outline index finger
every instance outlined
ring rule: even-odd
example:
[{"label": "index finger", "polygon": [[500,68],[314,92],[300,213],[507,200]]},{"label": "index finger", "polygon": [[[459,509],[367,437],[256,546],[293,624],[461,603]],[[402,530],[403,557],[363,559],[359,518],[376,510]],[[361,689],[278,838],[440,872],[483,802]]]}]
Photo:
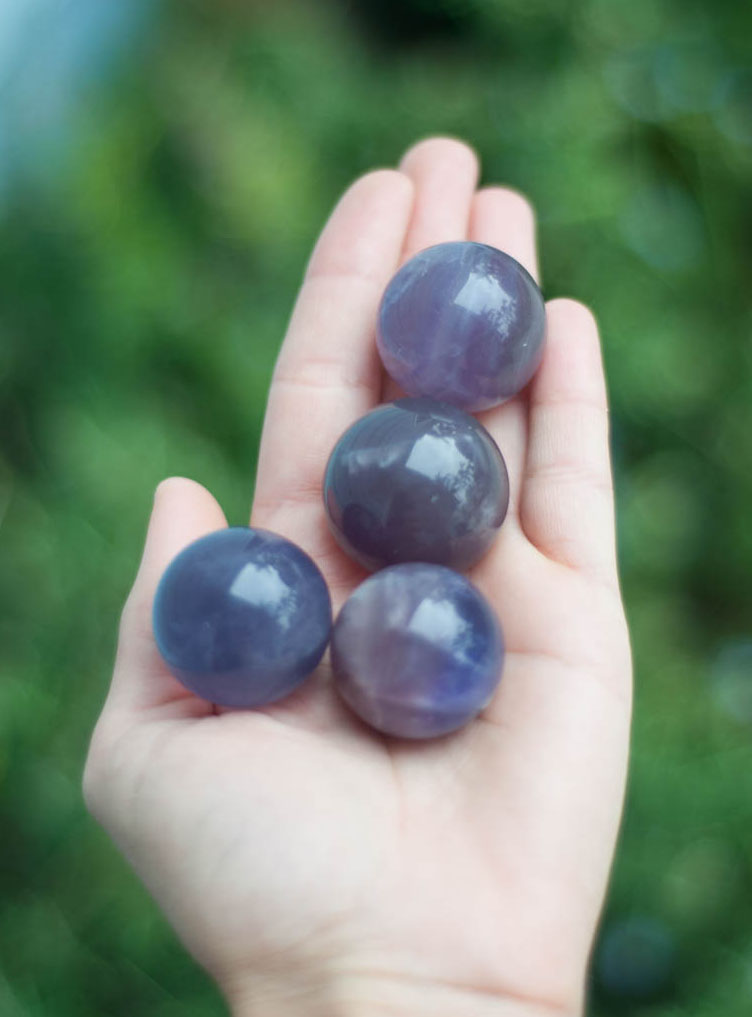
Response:
[{"label": "index finger", "polygon": [[316,245],[276,365],[269,396],[260,450],[252,523],[279,530],[294,539],[301,537],[296,525],[298,514],[320,500],[322,475],[329,453],[344,429],[378,402],[382,375],[374,335],[377,306],[386,283],[397,267],[412,207],[413,187],[407,175],[395,170],[379,170],[362,177],[343,195]]}]

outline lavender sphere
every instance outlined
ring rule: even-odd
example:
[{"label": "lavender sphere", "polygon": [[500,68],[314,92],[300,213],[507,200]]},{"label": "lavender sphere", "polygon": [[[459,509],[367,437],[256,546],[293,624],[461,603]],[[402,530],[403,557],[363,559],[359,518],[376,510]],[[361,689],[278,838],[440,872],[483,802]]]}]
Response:
[{"label": "lavender sphere", "polygon": [[377,335],[378,348],[386,370],[408,394],[429,396],[476,412],[508,400],[528,383],[542,360],[545,331],[545,308],[541,292],[532,277],[515,259],[491,246],[472,242],[449,242],[430,247],[417,254],[398,271],[386,288],[379,311]]},{"label": "lavender sphere", "polygon": [[407,398],[376,408],[351,426],[337,443],[329,459],[324,480],[324,501],[332,533],[346,552],[365,567],[374,570],[390,564],[411,561],[438,563],[463,571],[478,561],[491,545],[506,514],[509,498],[509,482],[504,460],[491,435],[471,416],[451,405],[424,398]]},{"label": "lavender sphere", "polygon": [[314,562],[292,542],[267,531],[238,527],[216,531],[190,544],[169,564],[158,586],[153,607],[153,628],[158,650],[177,680],[201,698],[228,707],[257,707],[281,698],[298,686],[320,661],[330,637],[332,620],[331,599],[324,579]]},{"label": "lavender sphere", "polygon": [[466,578],[440,565],[408,563],[387,568],[365,580],[348,599],[336,620],[332,635],[331,656],[337,689],[345,701],[366,723],[386,734],[415,739],[438,736],[456,730],[476,716],[490,700],[500,678],[504,654],[503,636],[497,618],[487,601]]}]

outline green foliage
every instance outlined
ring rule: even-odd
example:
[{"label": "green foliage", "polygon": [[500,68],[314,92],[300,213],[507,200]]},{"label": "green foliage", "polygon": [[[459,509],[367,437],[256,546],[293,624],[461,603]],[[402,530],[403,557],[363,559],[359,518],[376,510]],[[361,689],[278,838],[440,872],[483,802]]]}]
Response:
[{"label": "green foliage", "polygon": [[752,374],[749,296],[752,220],[752,8],[739,3],[700,4],[532,0],[324,4],[297,0],[264,6],[238,3],[165,5],[100,79],[78,95],[64,140],[7,184],[1,206],[3,303],[0,319],[1,518],[0,855],[0,1013],[27,1017],[211,1015],[224,1012],[214,990],[181,950],[143,891],[84,813],[78,789],[86,742],[108,683],[118,611],[133,575],[154,485],[166,474],[191,475],[216,493],[234,524],[245,520],[269,375],[308,251],[337,194],[356,173],[393,162],[415,137],[443,131],[468,138],[483,157],[484,178],[524,190],[538,207],[546,294],[574,296],[591,304],[601,321],[612,402],[622,573],[633,635],[637,683],[634,755],[624,832],[605,922],[607,932],[631,915],[662,922],[676,949],[665,983],[641,996],[618,992],[596,973],[591,1012],[674,1017],[734,1016],[749,1013],[752,792],[749,739],[752,716],[752,525]]}]

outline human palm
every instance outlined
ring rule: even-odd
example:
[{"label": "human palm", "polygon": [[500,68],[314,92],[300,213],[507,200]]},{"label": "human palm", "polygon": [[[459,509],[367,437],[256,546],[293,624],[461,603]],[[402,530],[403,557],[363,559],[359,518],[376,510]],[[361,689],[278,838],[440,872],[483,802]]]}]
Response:
[{"label": "human palm", "polygon": [[[222,711],[184,691],[162,664],[151,636],[151,601],[163,567],[189,541],[227,524],[211,494],[189,480],[171,479],[158,489],[140,571],[124,610],[112,687],[94,735],[85,776],[87,801],[146,883],[195,957],[216,977],[237,1014],[376,1015],[573,1015],[580,1011],[587,958],[604,893],[621,810],[630,714],[630,653],[616,574],[606,401],[595,323],[587,310],[571,301],[549,302],[547,348],[542,366],[526,393],[480,416],[505,455],[511,479],[510,511],[493,549],[470,574],[499,612],[508,646],[499,692],[477,720],[451,736],[420,744],[378,736],[347,711],[333,691],[327,663],[293,695],[260,711]],[[339,203],[315,248],[275,372],[263,434],[252,523],[292,538],[314,557],[328,580],[336,610],[365,574],[345,557],[329,535],[319,491],[330,447],[351,422],[394,391],[380,371],[373,336],[377,300],[400,261],[432,243],[467,238],[499,246],[536,272],[533,218],[524,199],[499,187],[476,190],[477,164],[471,151],[456,140],[430,139],[411,148],[396,171],[380,170],[357,181]]]}]

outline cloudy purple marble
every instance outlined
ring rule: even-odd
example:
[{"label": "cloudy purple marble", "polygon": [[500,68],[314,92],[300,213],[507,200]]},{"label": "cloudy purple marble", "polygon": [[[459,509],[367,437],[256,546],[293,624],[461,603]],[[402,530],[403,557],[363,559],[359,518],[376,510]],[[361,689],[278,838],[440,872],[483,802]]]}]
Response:
[{"label": "cloudy purple marble", "polygon": [[153,607],[153,631],[160,654],[179,681],[198,696],[213,703],[230,707],[255,707],[280,699],[300,684],[317,666],[330,638],[332,619],[331,601],[324,578],[312,560],[292,542],[267,531],[238,527],[216,531],[190,544],[169,564],[158,586]]},{"label": "cloudy purple marble", "polygon": [[475,419],[458,408],[426,398],[407,398],[379,407],[357,421],[341,436],[329,459],[324,480],[324,501],[332,533],[347,553],[372,571],[390,564],[411,561],[433,562],[464,571],[478,561],[491,545],[506,514],[509,498],[508,474],[501,454],[492,437]]},{"label": "cloudy purple marble", "polygon": [[378,348],[386,370],[408,394],[432,397],[475,412],[496,405],[518,393],[531,379],[542,359],[545,333],[545,308],[540,289],[525,268],[510,256],[490,246],[472,242],[451,242],[432,246],[418,253],[398,271],[386,288],[379,311],[377,333]]},{"label": "cloudy purple marble", "polygon": [[463,727],[488,704],[500,680],[505,648],[500,625],[489,603],[466,578],[442,566],[419,563],[395,565],[374,574],[357,588],[339,613],[332,633],[331,656],[336,686],[343,699],[366,723],[386,734],[415,739],[435,737]]}]

